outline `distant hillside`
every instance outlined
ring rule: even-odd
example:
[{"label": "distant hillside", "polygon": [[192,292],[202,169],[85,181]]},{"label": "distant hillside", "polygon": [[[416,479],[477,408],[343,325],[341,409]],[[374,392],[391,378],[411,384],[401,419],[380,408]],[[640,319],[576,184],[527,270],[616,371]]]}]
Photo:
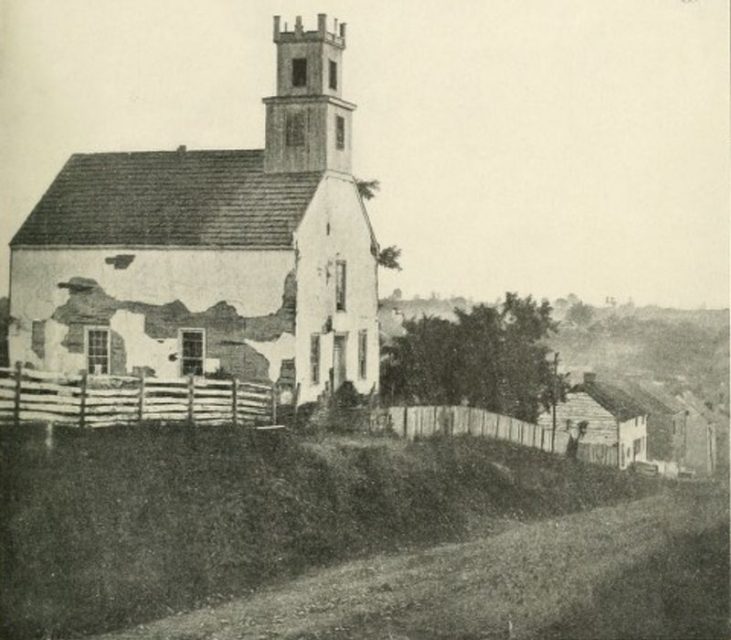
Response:
[{"label": "distant hillside", "polygon": [[677,392],[688,388],[712,403],[728,407],[729,366],[729,333],[728,314],[721,318],[715,317],[713,311],[689,320],[680,320],[678,316],[670,315],[670,319],[643,319],[642,314],[622,317],[612,315],[584,327],[561,323],[558,332],[550,341],[551,349],[560,352],[563,369],[571,371],[592,370],[600,374],[616,376],[635,376],[665,382],[670,390]]},{"label": "distant hillside", "polygon": [[[691,390],[714,405],[728,412],[729,364],[729,310],[684,310],[653,306],[637,307],[631,304],[597,307],[585,305],[574,295],[553,302],[553,316],[559,323],[558,333],[549,340],[550,349],[560,352],[562,370],[577,373],[586,370],[613,376],[633,376],[665,382],[671,391]],[[381,301],[380,318],[382,337],[386,342],[403,333],[403,320],[429,315],[455,320],[453,308],[468,309],[477,303],[463,298],[398,300],[391,297]]]},{"label": "distant hillside", "polygon": [[379,320],[381,327],[381,336],[384,341],[388,342],[395,337],[403,334],[402,324],[405,319],[416,319],[426,316],[432,316],[456,322],[455,308],[467,311],[474,305],[473,301],[462,297],[444,298],[433,297],[429,298],[421,298],[403,299],[399,297],[390,297],[381,300],[379,304]]},{"label": "distant hillside", "polygon": [[381,300],[380,304],[382,310],[397,310],[407,318],[421,317],[423,315],[439,317],[446,319],[455,320],[454,309],[468,310],[475,304],[472,300],[461,297],[441,298],[437,297],[404,299],[391,297]]}]

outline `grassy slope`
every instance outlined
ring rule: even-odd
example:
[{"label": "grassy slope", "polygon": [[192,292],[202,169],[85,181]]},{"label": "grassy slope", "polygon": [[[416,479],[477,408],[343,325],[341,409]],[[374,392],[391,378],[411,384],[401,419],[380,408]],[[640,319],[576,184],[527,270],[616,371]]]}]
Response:
[{"label": "grassy slope", "polygon": [[58,438],[51,456],[44,450],[42,433],[34,434],[27,428],[0,432],[0,494],[2,501],[0,561],[2,634],[26,638],[51,634],[55,637],[116,628],[247,592],[252,588],[297,574],[305,569],[362,554],[464,538],[474,526],[498,529],[507,520],[524,520],[576,511],[645,495],[657,489],[654,483],[500,442],[464,439],[410,443],[386,439],[303,439],[222,428],[145,428],[77,433]]},{"label": "grassy slope", "polygon": [[[699,495],[686,496],[668,493],[661,496],[528,524],[517,524],[502,534],[459,543],[444,544],[424,551],[375,556],[319,571],[227,604],[173,617],[121,633],[105,636],[103,640],[172,639],[297,638],[301,640],[356,639],[415,639],[540,638],[725,638],[728,612],[728,527],[724,538],[718,524],[729,519],[720,499]],[[706,557],[705,567],[716,567],[709,577],[688,571],[698,555]],[[684,553],[696,553],[688,562]]]}]

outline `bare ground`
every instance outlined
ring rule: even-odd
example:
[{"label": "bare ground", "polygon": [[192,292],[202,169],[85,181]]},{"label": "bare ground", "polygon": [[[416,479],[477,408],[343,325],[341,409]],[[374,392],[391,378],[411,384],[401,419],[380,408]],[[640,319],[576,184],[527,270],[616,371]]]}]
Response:
[{"label": "bare ground", "polygon": [[[658,599],[660,594],[646,594],[647,585],[628,582],[627,577],[650,569],[648,561],[678,552],[677,540],[701,536],[728,521],[728,498],[706,495],[705,490],[683,489],[632,502],[529,524],[514,523],[509,530],[463,542],[393,555],[379,555],[309,572],[299,578],[264,589],[222,605],[181,614],[123,631],[99,636],[105,640],[136,640],[143,638],[166,640],[295,639],[307,640],[345,638],[402,640],[504,638],[513,640],[550,637],[662,637],[671,622],[665,607],[633,608],[631,600],[639,593]],[[727,618],[721,615],[713,628],[723,628]],[[612,585],[625,590],[612,600]],[[719,575],[728,575],[725,567]]]}]

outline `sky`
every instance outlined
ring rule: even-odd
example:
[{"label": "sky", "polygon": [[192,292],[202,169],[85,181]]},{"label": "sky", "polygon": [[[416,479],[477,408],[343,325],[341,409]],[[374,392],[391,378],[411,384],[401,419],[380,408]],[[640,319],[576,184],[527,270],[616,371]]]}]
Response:
[{"label": "sky", "polygon": [[552,299],[572,292],[594,305],[607,299],[689,308],[729,306],[729,9],[726,0],[455,0],[450,2],[427,0],[287,0],[0,0],[0,296],[7,293],[10,239],[72,152],[176,149],[262,148],[265,111],[260,99],[275,92],[275,47],[271,39],[273,14],[292,24],[302,14],[306,28],[315,28],[317,12],[349,24],[343,68],[343,98],[356,103],[353,135],[355,176],[381,181],[381,192],[367,205],[379,243],[402,248],[402,272],[381,272],[380,291],[383,297],[397,287],[406,295],[461,295],[490,302],[508,291]]}]

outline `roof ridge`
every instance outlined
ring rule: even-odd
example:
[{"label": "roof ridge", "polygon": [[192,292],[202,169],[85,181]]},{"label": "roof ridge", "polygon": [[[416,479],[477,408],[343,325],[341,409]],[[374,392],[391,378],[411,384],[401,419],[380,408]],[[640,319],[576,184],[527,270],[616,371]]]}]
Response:
[{"label": "roof ridge", "polygon": [[203,154],[207,153],[224,154],[263,154],[265,149],[185,149],[185,150],[171,149],[153,149],[125,151],[104,151],[82,152],[75,152],[71,154],[70,158],[79,157],[118,156],[129,156],[155,154],[167,154],[171,155],[182,154]]}]

